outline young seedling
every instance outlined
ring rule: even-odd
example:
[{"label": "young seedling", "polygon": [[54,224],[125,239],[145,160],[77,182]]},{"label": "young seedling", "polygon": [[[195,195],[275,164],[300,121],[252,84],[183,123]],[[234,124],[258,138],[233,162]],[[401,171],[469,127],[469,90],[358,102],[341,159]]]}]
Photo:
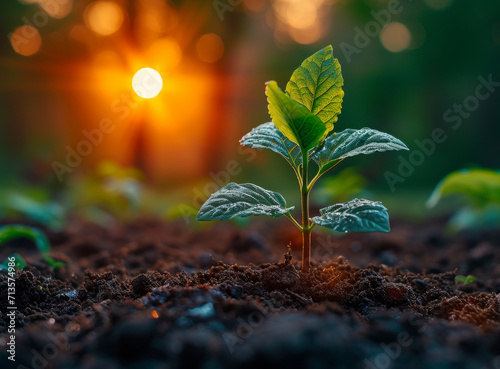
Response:
[{"label": "young seedling", "polygon": [[[0,245],[1,245],[13,239],[22,238],[27,238],[32,240],[42,255],[50,253],[51,249],[49,241],[43,232],[36,228],[23,225],[8,225],[0,227]],[[24,269],[27,265],[24,259],[17,253],[9,256],[4,264],[0,265],[0,269],[8,269],[8,264],[13,263],[18,270]],[[45,260],[52,266],[46,259],[49,258],[45,256]],[[65,266],[60,264],[55,267]]]},{"label": "young seedling", "polygon": [[[294,170],[300,187],[302,216],[299,224],[290,213],[295,207],[287,207],[284,197],[279,193],[267,190],[251,183],[242,184],[230,183],[212,195],[203,205],[197,215],[197,220],[207,221],[216,220],[227,220],[237,216],[242,217],[253,215],[267,215],[274,217],[286,216],[302,233],[302,272],[307,273],[310,269],[311,232],[317,224],[339,232],[389,232],[388,210],[380,203],[363,199],[357,199],[320,209],[320,215],[311,218],[309,211],[309,194],[315,183],[320,177],[347,157],[389,150],[408,150],[404,143],[390,135],[368,128],[356,129],[347,129],[338,133],[333,133],[334,124],[338,119],[344,94],[340,64],[333,56],[332,46],[328,46],[306,59],[294,72],[286,87],[286,92],[282,92],[275,81],[266,82],[266,93],[269,103],[268,107],[272,122],[265,123],[255,128],[241,139],[241,144],[251,148],[267,148],[283,156]],[[314,175],[310,179],[310,170],[315,167]]]},{"label": "young seedling", "polygon": [[465,276],[461,275],[457,275],[455,278],[456,281],[465,284],[469,284],[473,283],[477,281],[477,277],[476,277],[472,275]]},{"label": "young seedling", "polygon": [[36,228],[28,226],[22,225],[8,225],[0,227],[0,246],[4,243],[13,239],[20,238],[28,238],[32,240],[35,244],[37,248],[42,254],[46,254],[50,253],[51,249],[50,244],[47,238],[44,233],[40,230]]},{"label": "young seedling", "polygon": [[58,268],[65,267],[66,265],[64,262],[58,261],[50,257],[44,257],[44,261],[49,265],[52,270],[54,270]]},{"label": "young seedling", "polygon": [[462,207],[453,215],[448,224],[448,228],[452,231],[457,231],[463,229],[494,229],[500,227],[500,171],[488,169],[475,168],[456,171],[449,174],[438,184],[427,202],[429,208],[433,207],[444,197],[455,195],[466,199],[467,205]]}]

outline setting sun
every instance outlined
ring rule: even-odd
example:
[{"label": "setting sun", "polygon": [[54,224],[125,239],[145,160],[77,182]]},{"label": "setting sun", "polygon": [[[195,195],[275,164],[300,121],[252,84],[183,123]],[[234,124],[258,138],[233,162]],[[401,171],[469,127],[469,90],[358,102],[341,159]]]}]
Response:
[{"label": "setting sun", "polygon": [[143,98],[149,99],[155,97],[159,94],[162,89],[163,85],[163,81],[161,75],[155,70],[151,68],[141,68],[134,76],[132,82],[132,86],[137,95]]}]

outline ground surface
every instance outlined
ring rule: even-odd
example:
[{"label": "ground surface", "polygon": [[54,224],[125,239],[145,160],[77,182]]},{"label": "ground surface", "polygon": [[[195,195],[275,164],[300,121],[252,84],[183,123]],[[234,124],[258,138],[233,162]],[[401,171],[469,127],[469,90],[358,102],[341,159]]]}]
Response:
[{"label": "ground surface", "polygon": [[[51,271],[28,241],[18,241],[1,249],[1,260],[14,251],[24,253],[30,266],[16,276],[17,322],[15,366],[7,360],[7,278],[5,272],[0,273],[0,368],[100,368],[172,368],[378,368],[440,368],[500,369],[500,232],[465,232],[452,236],[443,234],[443,220],[417,225],[394,222],[390,234],[348,234],[339,238],[325,233],[314,237],[313,272],[306,276],[298,272],[300,234],[286,222],[262,222],[242,230],[230,224],[218,223],[211,229],[191,230],[183,224],[143,220],[107,230],[73,221],[62,234],[50,234],[54,259],[66,262],[66,267]],[[455,281],[455,274],[476,276],[479,281],[466,285]],[[293,243],[291,254],[286,254],[289,241]]]}]

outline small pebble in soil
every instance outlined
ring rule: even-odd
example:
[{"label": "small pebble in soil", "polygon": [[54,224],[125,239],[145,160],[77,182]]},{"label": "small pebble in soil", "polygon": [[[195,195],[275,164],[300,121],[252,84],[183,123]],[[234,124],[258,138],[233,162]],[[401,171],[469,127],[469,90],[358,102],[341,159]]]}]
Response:
[{"label": "small pebble in soil", "polygon": [[77,296],[77,290],[74,290],[64,293],[65,296],[72,298],[76,298]]},{"label": "small pebble in soil", "polygon": [[214,316],[215,312],[213,304],[210,302],[200,307],[199,307],[187,310],[188,315],[193,316],[195,316],[205,318],[210,318]]},{"label": "small pebble in soil", "polygon": [[418,288],[423,291],[424,291],[428,290],[429,286],[428,285],[424,280],[420,279],[415,279],[415,281],[414,282],[417,287]]}]

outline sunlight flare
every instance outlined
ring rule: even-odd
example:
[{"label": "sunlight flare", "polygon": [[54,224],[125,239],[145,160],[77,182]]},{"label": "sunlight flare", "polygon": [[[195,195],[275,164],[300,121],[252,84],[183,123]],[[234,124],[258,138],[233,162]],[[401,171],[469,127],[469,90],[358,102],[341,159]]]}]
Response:
[{"label": "sunlight flare", "polygon": [[160,73],[155,70],[151,68],[141,68],[134,76],[132,82],[132,86],[137,95],[143,98],[148,99],[156,97],[162,89],[163,85],[163,81]]}]

